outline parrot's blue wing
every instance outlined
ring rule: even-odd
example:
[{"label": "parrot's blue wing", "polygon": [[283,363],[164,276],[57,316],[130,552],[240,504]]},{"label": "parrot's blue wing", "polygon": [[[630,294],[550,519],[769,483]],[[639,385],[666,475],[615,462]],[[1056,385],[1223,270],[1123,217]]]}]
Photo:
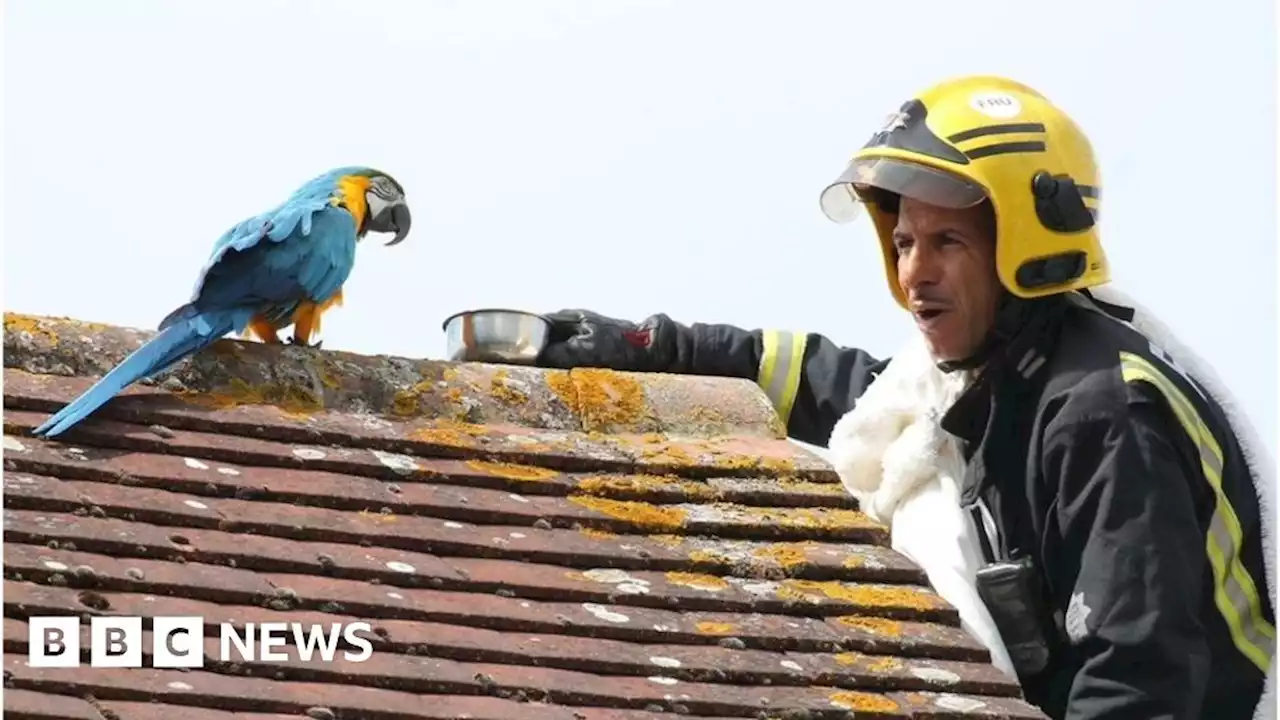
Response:
[{"label": "parrot's blue wing", "polygon": [[[311,180],[278,207],[242,221],[226,231],[215,242],[210,256],[198,276],[190,303],[173,311],[158,326],[163,329],[176,320],[208,307],[228,307],[227,303],[236,301],[235,286],[206,289],[211,273],[227,278],[230,268],[244,269],[256,262],[263,262],[268,266],[296,271],[303,283],[300,294],[290,295],[274,288],[259,289],[265,296],[248,290],[242,302],[281,300],[291,296],[295,302],[286,306],[263,307],[261,315],[277,321],[291,313],[298,301],[309,298],[321,301],[333,295],[345,280],[354,262],[355,233],[354,220],[347,211],[332,204],[333,179],[354,169],[341,168]],[[278,244],[293,245],[292,249],[274,254],[267,260],[258,248],[272,247]],[[320,236],[314,233],[317,215],[326,218],[322,223],[328,225]],[[315,248],[292,242],[299,237],[320,241]],[[341,273],[341,280],[325,282],[324,273]],[[289,262],[299,263],[307,267],[288,268]],[[343,228],[342,216],[346,217],[350,230]],[[306,282],[315,283],[314,295]],[[350,244],[350,252],[345,251],[347,237]]]},{"label": "parrot's blue wing", "polygon": [[264,241],[280,242],[292,236],[300,229],[303,236],[311,232],[311,218],[313,214],[331,206],[331,188],[327,190],[313,181],[301,189],[279,206],[268,211],[241,221],[222,234],[215,242],[210,255],[197,277],[192,298],[193,302],[199,298],[206,275],[228,252],[245,251]]},{"label": "parrot's blue wing", "polygon": [[354,218],[344,209],[326,203],[315,211],[300,216],[292,232],[282,237],[274,237],[276,224],[255,236],[246,234],[244,241],[231,241],[218,255],[218,259],[205,270],[197,295],[191,304],[197,311],[250,305],[257,308],[259,315],[281,320],[288,317],[303,301],[322,302],[330,298],[342,287],[354,265],[356,245],[356,228]]}]

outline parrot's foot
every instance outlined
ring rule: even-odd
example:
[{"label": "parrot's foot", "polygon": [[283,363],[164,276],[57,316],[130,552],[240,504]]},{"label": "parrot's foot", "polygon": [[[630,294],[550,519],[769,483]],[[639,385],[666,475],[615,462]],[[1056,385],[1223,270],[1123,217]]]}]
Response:
[{"label": "parrot's foot", "polygon": [[291,336],[287,342],[291,345],[300,345],[312,349],[321,349],[323,340],[319,340],[314,343],[310,344],[301,341],[295,336]]}]

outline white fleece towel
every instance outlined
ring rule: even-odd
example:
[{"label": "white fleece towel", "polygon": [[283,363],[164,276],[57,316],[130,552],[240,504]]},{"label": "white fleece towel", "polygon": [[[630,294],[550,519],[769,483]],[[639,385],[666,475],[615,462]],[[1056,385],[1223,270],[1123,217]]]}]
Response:
[{"label": "white fleece towel", "polygon": [[[939,426],[940,418],[972,379],[965,373],[940,373],[929,356],[922,337],[915,336],[892,360],[861,397],[857,406],[836,424],[829,443],[827,456],[847,489],[869,515],[890,526],[892,547],[922,566],[938,593],[959,610],[962,625],[991,651],[994,666],[1013,676],[1012,666],[996,628],[974,588],[974,575],[982,560],[974,527],[958,504],[963,468],[957,441]],[[1132,325],[1191,374],[1222,407],[1241,444],[1255,482],[1261,510],[1267,587],[1274,607],[1275,600],[1273,512],[1276,476],[1273,463],[1258,435],[1218,376],[1151,313],[1115,288],[1107,287],[1091,291],[1098,300],[1135,310]],[[1275,665],[1273,661],[1254,720],[1275,720]]]},{"label": "white fleece towel", "polygon": [[865,513],[890,527],[892,547],[922,567],[935,590],[958,610],[963,627],[989,649],[995,667],[1016,678],[1010,659],[991,618],[974,587],[974,576],[982,561],[972,523],[960,509],[960,489],[965,465],[957,441],[940,427],[940,418],[972,379],[969,373],[944,374],[937,370],[920,335],[914,334],[859,399],[856,407],[837,422],[828,445],[828,457],[846,489],[858,499]]}]

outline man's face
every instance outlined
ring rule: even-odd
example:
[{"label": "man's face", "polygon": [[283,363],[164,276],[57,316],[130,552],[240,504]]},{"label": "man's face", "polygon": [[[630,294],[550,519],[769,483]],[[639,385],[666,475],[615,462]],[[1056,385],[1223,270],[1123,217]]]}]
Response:
[{"label": "man's face", "polygon": [[933,358],[938,362],[961,360],[971,355],[983,341],[994,322],[1001,290],[995,267],[995,229],[990,204],[958,210],[933,206],[903,196],[894,234],[898,279],[908,300],[908,306],[924,336]]}]

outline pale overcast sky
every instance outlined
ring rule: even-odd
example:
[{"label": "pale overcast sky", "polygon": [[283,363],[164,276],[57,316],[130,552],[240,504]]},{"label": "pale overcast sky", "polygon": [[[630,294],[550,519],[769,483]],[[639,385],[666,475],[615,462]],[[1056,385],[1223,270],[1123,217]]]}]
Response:
[{"label": "pale overcast sky", "polygon": [[442,319],[457,309],[507,305],[542,312],[575,305],[633,319],[663,311],[678,319],[814,330],[882,355],[894,351],[914,326],[889,298],[869,223],[833,226],[818,211],[817,194],[891,111],[918,90],[946,76],[981,72],[1009,75],[1035,86],[1076,117],[1093,138],[1103,172],[1102,228],[1119,287],[1152,307],[1225,377],[1267,439],[1276,437],[1275,17],[1271,1],[1241,0],[1213,3],[1081,0],[1072,3],[812,0],[737,2],[718,0],[227,1],[11,0],[5,3],[4,298],[6,309],[151,328],[186,298],[215,238],[233,223],[273,206],[309,177],[336,165],[365,164],[388,171],[405,185],[415,217],[412,237],[398,248],[362,247],[343,307],[326,318],[325,348],[426,357],[443,354]]}]

